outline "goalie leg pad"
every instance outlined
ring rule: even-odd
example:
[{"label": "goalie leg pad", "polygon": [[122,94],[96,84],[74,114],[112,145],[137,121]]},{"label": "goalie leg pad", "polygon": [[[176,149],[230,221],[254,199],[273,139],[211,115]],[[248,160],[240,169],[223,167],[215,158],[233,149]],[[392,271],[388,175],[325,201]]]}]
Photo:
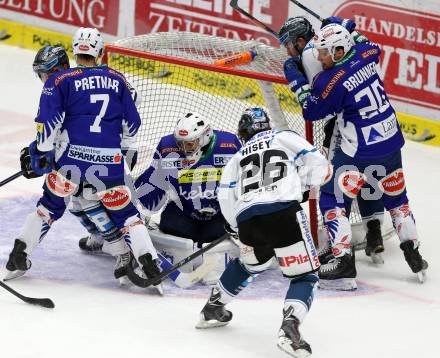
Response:
[{"label": "goalie leg pad", "polygon": [[[208,284],[213,284],[217,282],[231,260],[239,256],[239,248],[230,240],[226,240],[221,243],[205,253],[203,256],[203,263],[208,264],[212,267],[210,271],[203,279],[203,283]],[[209,244],[203,244],[204,247]]]}]

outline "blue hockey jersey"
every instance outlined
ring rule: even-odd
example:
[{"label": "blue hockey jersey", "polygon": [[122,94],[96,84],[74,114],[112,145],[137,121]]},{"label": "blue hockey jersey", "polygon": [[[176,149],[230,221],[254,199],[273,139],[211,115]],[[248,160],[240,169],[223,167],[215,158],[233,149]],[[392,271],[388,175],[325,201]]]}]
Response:
[{"label": "blue hockey jersey", "polygon": [[388,99],[384,89],[384,85],[377,72],[376,65],[379,61],[380,49],[378,45],[369,42],[356,44],[346,56],[331,69],[322,71],[316,76],[312,85],[312,90],[303,106],[303,115],[306,120],[317,120],[337,116],[337,121],[342,138],[341,148],[346,155],[361,159],[378,158],[399,150],[405,143],[397,119],[396,114]]},{"label": "blue hockey jersey", "polygon": [[157,211],[165,202],[169,198],[182,210],[183,214],[198,220],[209,220],[221,214],[217,196],[217,191],[221,175],[224,167],[231,157],[240,149],[241,145],[236,135],[228,132],[214,130],[214,135],[207,150],[198,162],[187,160],[184,154],[179,149],[173,135],[168,135],[162,138],[157,147],[150,167],[136,180],[135,185],[139,200],[145,208],[151,211]]},{"label": "blue hockey jersey", "polygon": [[97,174],[98,178],[109,180],[123,177],[124,171],[121,149],[121,138],[134,137],[140,126],[141,120],[131,95],[132,87],[120,73],[104,65],[96,67],[79,67],[66,70],[53,75],[46,81],[40,99],[40,105],[38,114],[35,120],[37,124],[37,146],[40,151],[51,151],[56,144],[55,158],[57,170],[64,165],[75,166],[80,170],[80,180],[84,180],[86,170],[92,166],[101,166],[102,171]]}]

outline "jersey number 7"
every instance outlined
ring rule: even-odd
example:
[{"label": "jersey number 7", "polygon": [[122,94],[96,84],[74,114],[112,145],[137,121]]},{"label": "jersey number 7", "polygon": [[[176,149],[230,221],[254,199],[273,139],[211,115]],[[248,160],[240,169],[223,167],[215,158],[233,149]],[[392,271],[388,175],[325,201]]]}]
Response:
[{"label": "jersey number 7", "polygon": [[107,94],[93,94],[91,95],[90,96],[90,103],[97,103],[98,101],[102,101],[102,105],[99,113],[95,118],[94,122],[93,123],[90,127],[90,132],[97,133],[101,133],[101,130],[100,123],[106,112],[109,102],[109,95]]}]

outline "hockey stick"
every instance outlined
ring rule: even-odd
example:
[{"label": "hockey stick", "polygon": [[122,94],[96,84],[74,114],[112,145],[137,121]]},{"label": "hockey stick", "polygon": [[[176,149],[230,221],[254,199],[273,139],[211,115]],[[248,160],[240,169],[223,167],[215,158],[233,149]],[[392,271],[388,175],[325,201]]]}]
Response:
[{"label": "hockey stick", "polygon": [[257,19],[249,13],[244,10],[245,9],[240,8],[238,4],[238,0],[231,0],[230,5],[231,7],[251,20],[254,24],[270,33],[273,36],[278,40],[279,38],[279,34],[268,26],[259,20]]},{"label": "hockey stick", "polygon": [[22,170],[18,172],[7,178],[0,182],[0,187],[1,187],[6,184],[14,180],[22,175],[23,175],[24,172]]},{"label": "hockey stick", "polygon": [[130,265],[127,266],[127,277],[137,286],[145,288],[155,284],[171,274],[181,267],[208,251],[219,244],[226,239],[231,236],[227,233],[222,236],[201,249],[188,256],[177,263],[168,270],[161,272],[158,276],[151,279],[144,279],[138,276]]},{"label": "hockey stick", "polygon": [[294,0],[289,0],[293,3],[308,13],[313,16],[320,21],[323,22],[324,20],[322,17],[315,12],[299,2],[300,1]]},{"label": "hockey stick", "polygon": [[55,306],[54,302],[50,299],[48,298],[35,298],[27,297],[19,293],[4,283],[0,280],[0,286],[2,287],[9,292],[23,301],[30,304],[41,306],[47,308],[54,308]]}]

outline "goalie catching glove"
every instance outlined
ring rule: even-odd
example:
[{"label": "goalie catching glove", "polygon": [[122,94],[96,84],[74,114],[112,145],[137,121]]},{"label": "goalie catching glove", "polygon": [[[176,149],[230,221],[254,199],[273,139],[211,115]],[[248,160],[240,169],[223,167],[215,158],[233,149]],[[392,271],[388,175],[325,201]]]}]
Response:
[{"label": "goalie catching glove", "polygon": [[43,175],[51,172],[53,166],[54,156],[53,151],[46,152],[42,152],[37,149],[36,140],[29,145],[29,146],[22,149],[20,153],[20,162],[21,168],[23,172],[23,176],[28,179],[39,177]]}]

